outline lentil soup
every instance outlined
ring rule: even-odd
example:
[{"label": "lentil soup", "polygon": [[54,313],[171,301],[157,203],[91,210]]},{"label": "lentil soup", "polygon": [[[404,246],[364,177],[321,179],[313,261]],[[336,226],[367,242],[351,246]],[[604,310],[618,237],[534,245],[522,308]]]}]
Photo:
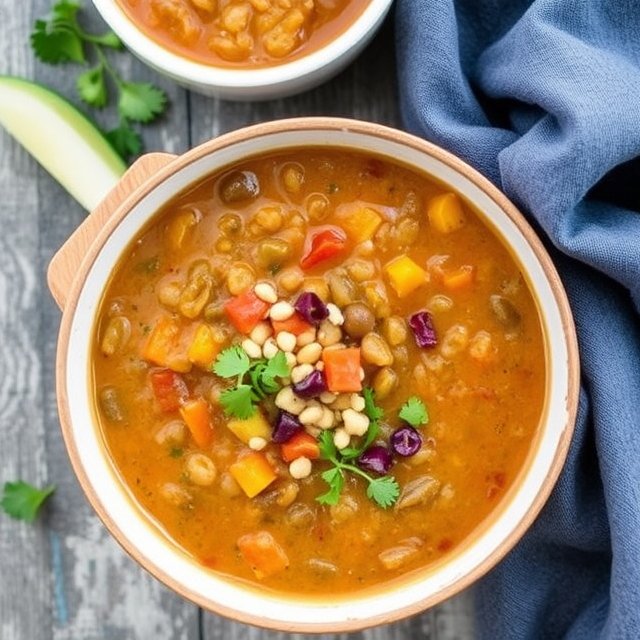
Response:
[{"label": "lentil soup", "polygon": [[150,37],[169,50],[200,63],[229,67],[252,68],[280,64],[313,52],[339,36],[360,16],[370,0],[118,0],[118,4],[129,18]]},{"label": "lentil soup", "polygon": [[459,196],[422,174],[366,154],[310,149],[253,158],[212,176],[166,205],[135,241],[115,271],[100,306],[94,344],[94,377],[97,411],[104,439],[121,477],[143,508],[180,547],[210,569],[277,590],[322,595],[363,589],[430,566],[458,548],[498,504],[519,473],[536,434],[544,402],[545,377],[543,337],[536,305],[516,262],[489,229]]}]

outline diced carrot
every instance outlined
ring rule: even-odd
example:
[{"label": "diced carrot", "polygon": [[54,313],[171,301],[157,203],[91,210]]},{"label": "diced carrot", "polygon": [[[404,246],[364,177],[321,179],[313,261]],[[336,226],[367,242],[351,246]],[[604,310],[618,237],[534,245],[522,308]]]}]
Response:
[{"label": "diced carrot", "polygon": [[431,226],[441,233],[447,234],[459,229],[464,225],[466,221],[460,200],[455,193],[450,192],[442,194],[431,199],[428,205],[427,212],[428,218]]},{"label": "diced carrot", "polygon": [[274,538],[269,532],[263,530],[253,533],[246,534],[240,537],[237,541],[237,545],[245,561],[249,564],[255,575],[259,580],[277,573],[285,569],[289,566],[289,560],[283,548]]},{"label": "diced carrot", "polygon": [[289,319],[282,321],[271,320],[271,321],[274,332],[276,334],[282,331],[286,331],[297,336],[313,328],[313,326],[306,321],[297,311]]},{"label": "diced carrot", "polygon": [[474,267],[470,265],[463,265],[454,271],[445,273],[442,276],[443,285],[450,290],[458,290],[466,288],[472,284],[474,276]]},{"label": "diced carrot", "polygon": [[400,299],[407,296],[427,281],[427,273],[410,258],[403,254],[385,265],[384,269],[387,274],[391,285]]},{"label": "diced carrot", "polygon": [[262,491],[276,479],[277,475],[264,454],[260,452],[252,452],[241,457],[229,467],[229,471],[248,497],[252,498]]},{"label": "diced carrot", "polygon": [[357,243],[363,242],[372,238],[383,220],[381,215],[375,210],[369,207],[363,206],[358,206],[355,210],[351,207],[344,211],[344,215],[340,217],[340,223],[351,240]]},{"label": "diced carrot", "polygon": [[324,371],[327,383],[328,390],[334,392],[356,392],[361,390],[362,386],[360,378],[360,348],[345,348],[347,349],[324,350],[322,356],[324,367]]},{"label": "diced carrot", "polygon": [[263,318],[270,307],[268,303],[257,297],[253,290],[248,291],[231,299],[224,304],[224,309],[230,321],[239,332],[245,334],[249,334],[252,330]]},{"label": "diced carrot", "polygon": [[188,349],[188,360],[204,369],[208,370],[223,346],[218,342],[214,340],[214,336],[210,326],[203,323],[198,326],[196,330],[192,341]]},{"label": "diced carrot", "polygon": [[181,330],[178,322],[164,315],[155,324],[142,350],[142,358],[160,366],[166,367],[178,372],[187,372],[191,369],[192,365],[187,358],[181,343]]},{"label": "diced carrot", "polygon": [[185,382],[180,375],[168,369],[151,371],[150,378],[153,391],[160,408],[164,412],[172,412],[178,410],[183,403],[188,397],[188,389]]},{"label": "diced carrot", "polygon": [[260,410],[257,410],[251,418],[243,419],[233,419],[228,421],[227,426],[243,443],[248,444],[250,439],[254,437],[260,437],[268,441],[271,437],[272,428]]},{"label": "diced carrot", "polygon": [[210,445],[213,437],[213,430],[208,403],[202,398],[196,398],[185,403],[180,409],[181,416],[189,429],[194,441],[198,447],[205,448]]},{"label": "diced carrot", "polygon": [[311,460],[318,459],[320,455],[319,446],[317,440],[311,435],[304,431],[300,431],[295,434],[286,442],[281,445],[281,457],[286,462],[290,462],[300,457],[305,457]]}]

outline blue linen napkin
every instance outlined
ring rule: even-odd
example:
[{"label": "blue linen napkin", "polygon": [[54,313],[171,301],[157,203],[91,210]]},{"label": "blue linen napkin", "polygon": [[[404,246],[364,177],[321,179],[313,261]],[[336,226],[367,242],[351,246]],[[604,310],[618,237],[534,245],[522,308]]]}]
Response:
[{"label": "blue linen napkin", "polygon": [[578,421],[568,460],[552,496],[529,532],[509,555],[479,583],[476,593],[478,633],[483,638],[640,639],[640,20],[639,0],[396,0],[397,59],[401,107],[406,128],[456,153],[493,181],[539,229],[567,289],[578,330],[582,375]]}]

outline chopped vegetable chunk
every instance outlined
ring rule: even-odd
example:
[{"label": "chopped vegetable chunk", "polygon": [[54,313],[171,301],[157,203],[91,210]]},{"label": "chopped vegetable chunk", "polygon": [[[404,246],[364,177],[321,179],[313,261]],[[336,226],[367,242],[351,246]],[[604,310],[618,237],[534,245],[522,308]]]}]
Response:
[{"label": "chopped vegetable chunk", "polygon": [[154,326],[142,351],[143,358],[153,363],[173,370],[179,372],[188,372],[192,366],[187,357],[182,350],[180,342],[181,332],[179,324],[175,321],[168,317],[164,316],[159,319]]},{"label": "chopped vegetable chunk", "polygon": [[344,233],[341,229],[334,227],[312,235],[310,243],[310,249],[301,259],[300,264],[303,269],[309,269],[323,262],[336,257],[344,251],[346,247],[346,238]]},{"label": "chopped vegetable chunk", "polygon": [[224,308],[226,315],[234,326],[240,333],[249,334],[263,318],[270,307],[269,303],[266,302],[257,297],[252,289],[242,294],[231,299],[225,303]]},{"label": "chopped vegetable chunk", "polygon": [[405,254],[388,263],[385,267],[385,271],[391,284],[399,298],[405,298],[416,289],[426,283],[427,279],[427,273]]},{"label": "chopped vegetable chunk", "polygon": [[456,194],[450,192],[435,197],[429,202],[427,212],[428,218],[431,226],[441,233],[446,234],[450,233],[459,229],[465,224],[465,218],[459,198]]},{"label": "chopped vegetable chunk", "polygon": [[271,428],[269,424],[261,411],[256,411],[252,417],[243,420],[239,419],[232,419],[227,422],[227,426],[240,440],[246,444],[254,437],[260,437],[266,440],[270,439],[271,435]]},{"label": "chopped vegetable chunk", "polygon": [[192,436],[198,447],[205,448],[211,444],[213,437],[213,431],[208,403],[202,398],[198,398],[187,402],[181,407],[180,412],[183,419],[190,431]]},{"label": "chopped vegetable chunk", "polygon": [[314,437],[303,431],[296,433],[287,441],[281,445],[281,451],[282,459],[286,462],[290,462],[300,457],[305,457],[312,460],[319,458],[320,454],[318,443]]},{"label": "chopped vegetable chunk", "polygon": [[259,452],[252,452],[241,457],[233,464],[228,468],[231,474],[248,497],[252,498],[260,493],[276,479],[277,475],[265,456],[265,455]]},{"label": "chopped vegetable chunk", "polygon": [[205,369],[209,369],[221,349],[221,344],[216,341],[210,327],[205,324],[200,324],[197,328],[192,342],[188,350],[188,359],[193,363]]},{"label": "chopped vegetable chunk", "polygon": [[188,396],[188,389],[182,377],[169,369],[152,371],[150,375],[151,382],[154,393],[160,407],[163,412],[172,412],[178,410]]},{"label": "chopped vegetable chunk", "polygon": [[328,351],[326,349],[322,355],[324,366],[324,371],[329,391],[334,392],[356,392],[362,390],[362,385],[360,377],[360,348],[347,348]]},{"label": "chopped vegetable chunk", "polygon": [[276,541],[270,533],[265,531],[260,531],[256,533],[247,534],[239,538],[237,542],[238,547],[244,559],[251,567],[257,578],[260,579],[267,577],[286,569],[289,565],[289,561],[287,556],[283,549]]},{"label": "chopped vegetable chunk", "polygon": [[370,207],[362,206],[354,210],[350,209],[345,216],[340,218],[342,226],[351,240],[357,243],[363,242],[371,239],[383,221],[381,215],[376,211]]}]

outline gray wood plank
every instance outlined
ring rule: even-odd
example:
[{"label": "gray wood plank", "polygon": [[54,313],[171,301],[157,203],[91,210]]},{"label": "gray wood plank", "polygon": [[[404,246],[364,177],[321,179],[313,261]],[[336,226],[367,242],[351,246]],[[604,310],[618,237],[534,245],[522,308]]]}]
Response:
[{"label": "gray wood plank", "polygon": [[[49,259],[86,214],[3,130],[0,134],[0,223],[4,232],[0,239],[0,382],[0,473],[3,481],[20,477],[37,484],[54,481],[58,488],[43,517],[31,526],[0,517],[0,636],[4,640],[131,639],[194,640],[199,637],[199,613],[197,607],[182,600],[144,572],[112,540],[87,503],[72,472],[62,443],[55,402],[54,377],[55,346],[60,315],[47,292],[44,276]],[[77,68],[52,68],[35,61],[28,45],[28,36],[34,17],[46,14],[52,4],[47,0],[30,3],[0,2],[0,72],[36,79],[72,97]],[[173,104],[167,118],[144,133],[147,148],[182,152],[188,145],[186,93],[167,80],[159,81],[153,72],[124,54],[116,62],[127,78],[152,79],[165,87]],[[83,11],[89,27],[100,24],[92,6]]]},{"label": "gray wood plank", "polygon": [[[3,230],[0,239],[0,482],[4,482],[20,478],[38,485],[45,485],[50,478],[44,443],[44,422],[41,410],[43,375],[38,349],[38,289],[37,274],[38,256],[36,167],[32,161],[19,151],[4,132],[0,131],[0,226]],[[0,517],[0,637],[12,640],[43,637],[41,633],[51,626],[48,532],[46,516],[33,526]],[[24,48],[16,46],[16,40],[8,34],[15,33],[29,18],[29,5],[21,3],[12,8],[6,2],[0,9],[0,19],[3,35],[0,39],[0,67],[4,73],[28,73],[32,71],[32,61]]]}]

